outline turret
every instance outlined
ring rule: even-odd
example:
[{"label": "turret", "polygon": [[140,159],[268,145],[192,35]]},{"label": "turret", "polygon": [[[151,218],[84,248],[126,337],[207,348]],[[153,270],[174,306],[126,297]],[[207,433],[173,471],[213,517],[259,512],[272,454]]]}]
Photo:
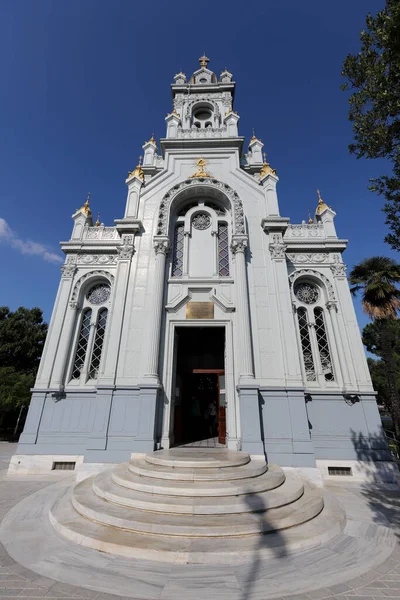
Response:
[{"label": "turret", "polygon": [[71,216],[74,221],[73,229],[71,239],[74,240],[82,239],[85,226],[93,226],[92,213],[89,205],[90,197],[90,193],[88,193],[87,199],[81,208],[77,209],[75,213]]}]

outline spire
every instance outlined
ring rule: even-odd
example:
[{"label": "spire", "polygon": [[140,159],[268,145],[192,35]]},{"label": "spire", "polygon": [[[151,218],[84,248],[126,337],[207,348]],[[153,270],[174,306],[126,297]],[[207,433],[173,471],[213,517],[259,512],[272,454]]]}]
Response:
[{"label": "spire", "polygon": [[152,132],[152,136],[151,136],[150,140],[149,140],[144,144],[150,143],[154,145],[155,146],[157,146],[157,143],[154,137],[154,132]]},{"label": "spire", "polygon": [[207,68],[208,63],[210,60],[204,53],[203,56],[202,56],[198,59],[201,67],[203,68]]},{"label": "spire", "polygon": [[317,192],[318,198],[318,204],[315,213],[318,215],[322,213],[325,209],[330,208],[323,200],[321,196],[320,190],[318,188]]},{"label": "spire", "polygon": [[309,224],[313,224],[313,220],[311,216],[310,208],[308,208],[308,222]]},{"label": "spire", "polygon": [[257,141],[261,142],[261,140],[256,137],[255,134],[254,127],[252,130],[252,138],[250,140],[249,145],[250,145],[255,142]]},{"label": "spire", "polygon": [[79,212],[81,212],[87,216],[87,217],[91,217],[92,215],[91,210],[89,204],[91,193],[90,195],[90,191],[87,196],[87,198],[85,202],[81,207],[82,208],[77,209],[74,216]]},{"label": "spire", "polygon": [[98,216],[96,221],[95,223],[95,227],[99,227],[100,225],[100,212],[98,212]]},{"label": "spire", "polygon": [[260,178],[262,178],[267,175],[271,174],[276,176],[276,169],[272,169],[270,165],[266,160],[266,154],[264,151],[263,155],[264,161],[263,160],[263,165],[260,171]]}]

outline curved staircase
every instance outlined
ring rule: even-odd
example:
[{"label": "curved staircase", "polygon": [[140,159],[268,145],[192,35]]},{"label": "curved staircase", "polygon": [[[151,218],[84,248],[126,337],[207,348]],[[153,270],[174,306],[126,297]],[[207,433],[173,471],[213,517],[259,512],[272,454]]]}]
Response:
[{"label": "curved staircase", "polygon": [[76,484],[70,494],[60,496],[50,511],[50,520],[57,531],[66,538],[83,546],[124,556],[175,562],[244,562],[256,551],[274,555],[294,549],[317,545],[339,533],[345,522],[345,512],[319,489],[302,480],[293,472],[285,473],[278,466],[266,464],[263,459],[251,459],[247,453],[216,449],[177,448],[172,450],[155,452],[144,456],[133,456],[131,460]]}]

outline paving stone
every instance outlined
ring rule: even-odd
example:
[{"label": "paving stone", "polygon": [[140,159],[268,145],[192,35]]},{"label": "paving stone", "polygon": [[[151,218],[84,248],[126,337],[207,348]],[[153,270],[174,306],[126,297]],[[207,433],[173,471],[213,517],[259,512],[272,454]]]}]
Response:
[{"label": "paving stone", "polygon": [[328,589],[334,594],[340,594],[345,593],[352,590],[351,589],[350,586],[346,584],[340,584],[332,586],[331,587],[330,585]]}]

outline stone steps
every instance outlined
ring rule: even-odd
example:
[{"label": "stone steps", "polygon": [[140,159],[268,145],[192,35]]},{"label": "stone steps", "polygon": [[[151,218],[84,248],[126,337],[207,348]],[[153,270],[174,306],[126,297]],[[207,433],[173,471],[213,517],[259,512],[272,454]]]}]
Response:
[{"label": "stone steps", "polygon": [[220,480],[192,481],[166,480],[154,478],[144,477],[131,472],[127,463],[122,463],[113,470],[112,477],[114,482],[119,486],[153,494],[157,494],[177,496],[234,496],[244,494],[251,494],[263,492],[276,488],[284,482],[285,478],[283,471],[278,467],[270,466],[267,471],[260,476],[237,480]]},{"label": "stone steps", "polygon": [[245,512],[238,514],[231,514],[205,515],[191,515],[155,513],[110,504],[93,493],[92,482],[85,480],[76,486],[72,495],[72,503],[74,507],[81,515],[98,523],[136,532],[175,536],[206,537],[254,535],[260,533],[265,533],[291,527],[314,518],[323,509],[323,500],[319,491],[307,489],[302,497],[296,501],[296,508],[289,504],[260,512]]},{"label": "stone steps", "polygon": [[302,481],[291,473],[287,473],[285,481],[277,488],[254,495],[225,496],[222,503],[220,497],[212,496],[208,497],[204,496],[195,497],[187,496],[172,496],[157,494],[151,494],[117,485],[113,482],[111,470],[107,470],[99,474],[92,482],[94,492],[97,496],[109,502],[123,506],[148,511],[181,514],[235,514],[245,512],[256,512],[292,503],[303,495],[304,489]]},{"label": "stone steps", "polygon": [[50,520],[56,530],[64,537],[83,546],[128,557],[136,557],[175,562],[225,562],[246,560],[250,552],[268,552],[281,546],[285,549],[315,545],[325,538],[337,534],[344,523],[344,512],[327,502],[321,490],[302,480],[293,471],[287,474],[277,465],[266,465],[262,459],[250,460],[249,454],[218,449],[178,448],[134,457],[129,461],[76,484],[68,494],[58,498],[50,510]]},{"label": "stone steps", "polygon": [[340,533],[345,524],[345,513],[332,497],[326,497],[324,508],[315,518],[308,522],[279,532],[260,535],[208,538],[198,538],[137,533],[99,524],[85,518],[78,514],[72,505],[70,496],[64,494],[58,499],[49,512],[50,521],[58,533],[70,541],[84,547],[125,557],[174,563],[219,564],[238,564],[254,560],[254,555],[258,558],[272,558],[280,554],[287,555],[294,551],[318,547]]},{"label": "stone steps", "polygon": [[243,465],[239,465],[234,467],[216,467],[212,468],[206,467],[201,468],[160,465],[150,462],[145,458],[133,458],[128,464],[128,468],[133,474],[145,477],[178,481],[222,481],[244,479],[255,477],[263,474],[269,469],[264,459],[256,459]]}]

